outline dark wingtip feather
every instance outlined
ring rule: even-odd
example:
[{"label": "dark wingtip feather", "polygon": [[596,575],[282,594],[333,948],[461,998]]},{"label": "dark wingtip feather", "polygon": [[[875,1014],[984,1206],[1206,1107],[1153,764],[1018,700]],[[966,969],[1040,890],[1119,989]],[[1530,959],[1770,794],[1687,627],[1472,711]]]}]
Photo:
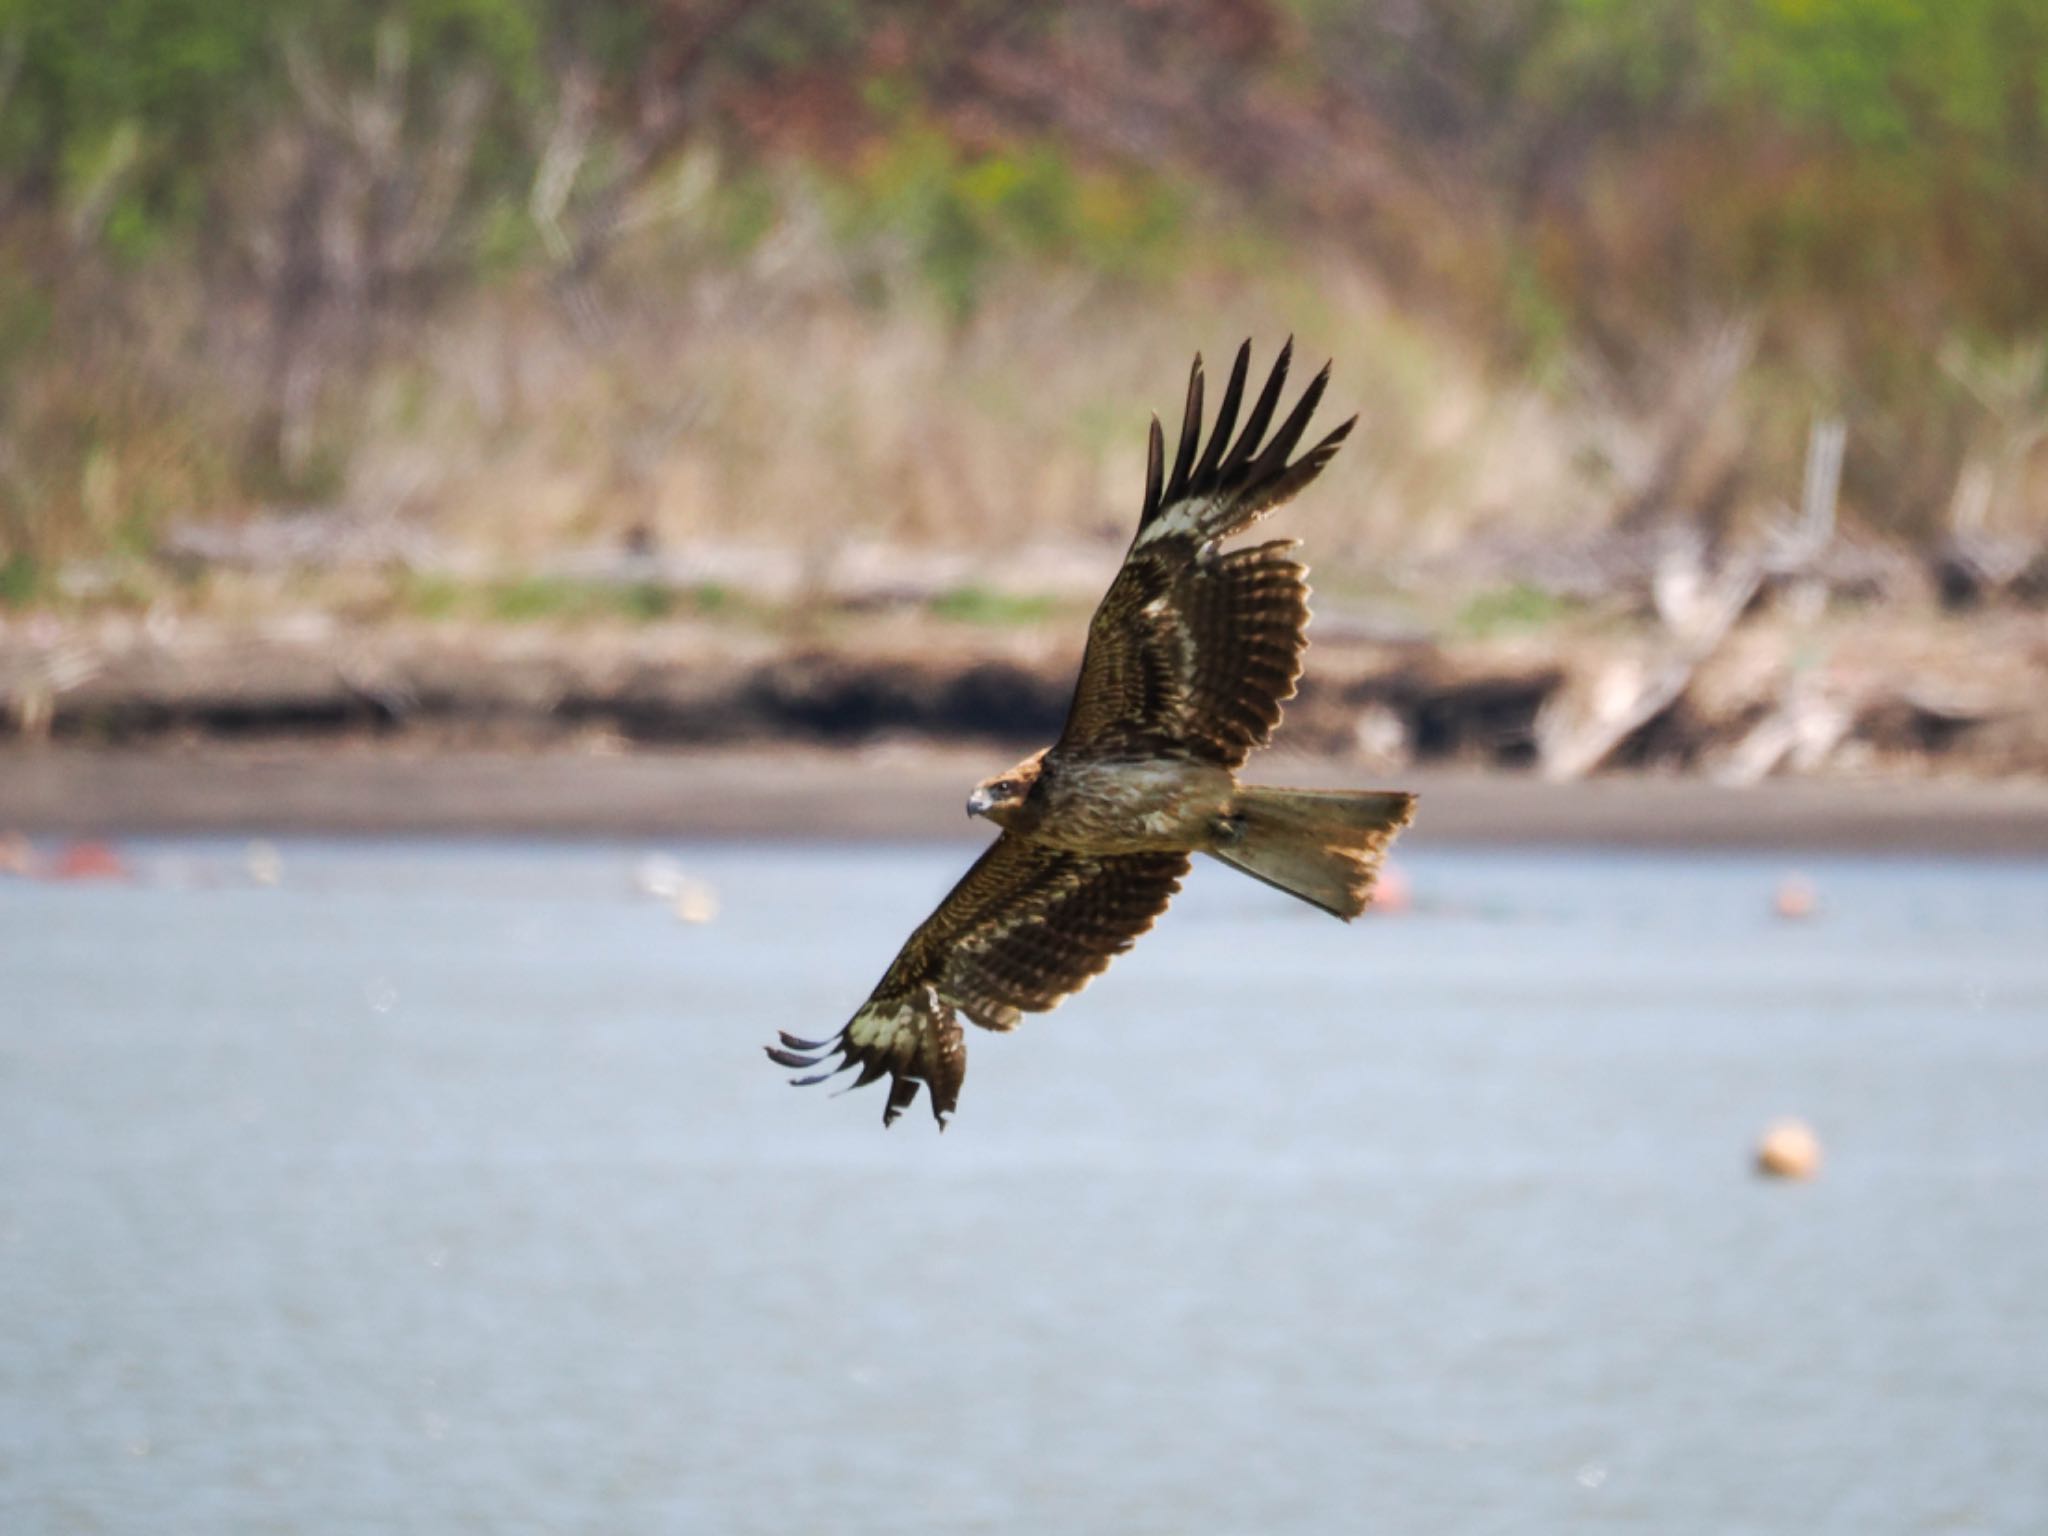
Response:
[{"label": "dark wingtip feather", "polygon": [[1292,358],[1293,338],[1290,334],[1279,353],[1266,383],[1263,388],[1241,433],[1220,466],[1220,473],[1227,476],[1242,466],[1257,450],[1270,423],[1286,381]]},{"label": "dark wingtip feather", "polygon": [[1247,338],[1238,349],[1209,440],[1190,482],[1196,489],[1206,491],[1213,483],[1217,470],[1235,427],[1248,375],[1252,342]]},{"label": "dark wingtip feather", "polygon": [[1254,481],[1279,472],[1305,432],[1308,423],[1327,389],[1330,379],[1330,364],[1326,363],[1309,384],[1288,416],[1250,466],[1249,473]]},{"label": "dark wingtip feather", "polygon": [[1356,415],[1339,426],[1269,482],[1267,488],[1257,500],[1266,505],[1277,505],[1297,494],[1318,476],[1335,454],[1358,420]]},{"label": "dark wingtip feather", "polygon": [[885,1104],[883,1119],[885,1127],[890,1126],[916,1099],[919,1087],[919,1079],[906,1077],[894,1077],[891,1083],[889,1096]]},{"label": "dark wingtip feather", "polygon": [[1199,442],[1203,410],[1204,379],[1202,358],[1198,352],[1194,359],[1190,373],[1181,432],[1173,466],[1162,499],[1164,503],[1172,503],[1186,493]]},{"label": "dark wingtip feather", "polygon": [[[888,1062],[879,1058],[868,1061],[856,1078],[843,1092],[868,1085],[878,1080],[888,1069]],[[850,1058],[846,1065],[850,1067],[853,1063]]]},{"label": "dark wingtip feather", "polygon": [[1353,430],[1360,418],[1354,414],[1312,446],[1297,462],[1295,468],[1305,465],[1313,465],[1313,471],[1319,471],[1334,455]]},{"label": "dark wingtip feather", "polygon": [[779,1065],[789,1068],[799,1070],[817,1066],[818,1057],[801,1055],[791,1051],[772,1046],[765,1046],[764,1050],[768,1057]]},{"label": "dark wingtip feather", "polygon": [[1157,515],[1161,508],[1161,496],[1163,488],[1163,433],[1156,413],[1151,420],[1148,446],[1147,479],[1140,525]]},{"label": "dark wingtip feather", "polygon": [[1155,415],[1149,436],[1146,497],[1138,528],[1142,539],[1169,507],[1186,506],[1190,514],[1173,529],[1186,549],[1207,550],[1290,498],[1314,478],[1356,422],[1347,422],[1296,461],[1290,463],[1328,389],[1332,366],[1326,362],[1274,428],[1293,362],[1295,337],[1289,335],[1278,350],[1267,377],[1240,428],[1237,418],[1249,378],[1251,341],[1239,346],[1205,447],[1200,419],[1206,379],[1199,354],[1190,370],[1187,405],[1170,474],[1165,463],[1163,432]]}]

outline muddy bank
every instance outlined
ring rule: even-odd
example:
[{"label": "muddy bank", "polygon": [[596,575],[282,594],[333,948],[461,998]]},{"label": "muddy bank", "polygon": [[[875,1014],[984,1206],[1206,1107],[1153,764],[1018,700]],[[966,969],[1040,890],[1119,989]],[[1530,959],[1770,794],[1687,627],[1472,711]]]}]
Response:
[{"label": "muddy bank", "polygon": [[[717,748],[774,744],[849,748],[893,740],[1027,746],[1057,734],[1079,659],[1072,626],[1009,631],[910,623],[773,632],[697,623],[590,629],[361,624],[313,614],[297,621],[160,623],[118,618],[71,626],[20,620],[0,626],[0,742],[131,748],[171,744],[375,743],[416,749]],[[1788,772],[1826,776],[1947,772],[2000,776],[2048,774],[2048,629],[2038,617],[1963,629],[1903,626],[1874,617],[1818,631],[1752,627],[1668,686],[1651,643],[1625,629],[1444,642],[1379,638],[1319,620],[1299,696],[1288,705],[1281,741],[1289,748],[1379,769],[1470,768],[1670,771],[1740,782]],[[1588,723],[1613,740],[1594,760],[1578,749]],[[1619,724],[1601,722],[1620,699]]]},{"label": "muddy bank", "polygon": [[[965,790],[1003,759],[990,751],[895,746],[851,752],[799,748],[618,753],[413,752],[355,742],[334,748],[218,746],[165,750],[0,749],[0,833],[81,837],[153,834],[524,835],[699,839],[973,839],[986,833],[964,815]],[[1572,784],[1546,784],[1524,777],[1431,768],[1381,775],[1355,763],[1277,752],[1260,761],[1260,780],[1338,786],[1397,782],[1423,795],[1410,847],[1547,845],[2048,856],[2048,783],[1780,781],[1739,789],[1662,776],[1618,775]]]}]

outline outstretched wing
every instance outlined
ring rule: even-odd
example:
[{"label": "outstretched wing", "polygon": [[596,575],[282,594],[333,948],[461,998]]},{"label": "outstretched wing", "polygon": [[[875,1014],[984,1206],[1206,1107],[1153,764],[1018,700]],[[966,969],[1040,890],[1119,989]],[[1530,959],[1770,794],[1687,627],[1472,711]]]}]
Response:
[{"label": "outstretched wing", "polygon": [[1278,541],[1219,555],[1217,545],[1294,496],[1322,470],[1351,430],[1355,416],[1289,462],[1328,384],[1328,366],[1314,378],[1286,419],[1267,437],[1292,358],[1289,339],[1241,431],[1232,442],[1249,366],[1249,341],[1238,352],[1206,449],[1201,446],[1204,375],[1199,355],[1191,372],[1183,426],[1170,475],[1158,420],[1152,422],[1146,494],[1138,530],[1120,571],[1094,615],[1073,703],[1059,745],[1062,750],[1174,749],[1233,768],[1267,741],[1300,674],[1308,615],[1306,569],[1289,557],[1293,541]]},{"label": "outstretched wing", "polygon": [[903,947],[874,992],[842,1030],[827,1040],[807,1041],[782,1033],[782,1047],[767,1047],[769,1057],[793,1069],[824,1068],[795,1082],[815,1083],[857,1066],[856,1088],[888,1074],[892,1080],[883,1120],[888,1125],[915,1100],[920,1082],[930,1086],[932,1109],[941,1126],[956,1106],[966,1055],[957,1013],[988,1029],[1009,1030],[1028,1012],[1045,1011],[1087,983],[1147,930],[1175,893],[1189,866],[1185,853],[1148,853],[1095,857],[1065,852],[1004,834],[981,857]]}]

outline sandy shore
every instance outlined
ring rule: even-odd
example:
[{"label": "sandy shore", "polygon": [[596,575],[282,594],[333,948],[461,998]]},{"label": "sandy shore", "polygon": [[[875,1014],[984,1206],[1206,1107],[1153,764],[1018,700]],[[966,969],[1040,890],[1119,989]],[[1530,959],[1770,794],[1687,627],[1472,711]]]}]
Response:
[{"label": "sandy shore", "polygon": [[[353,744],[335,747],[101,751],[53,748],[0,751],[0,832],[71,836],[161,834],[511,835],[712,838],[964,839],[974,835],[962,807],[966,788],[999,764],[988,752],[897,747],[852,751],[798,749],[612,754],[420,753]],[[2048,781],[1776,781],[1738,790],[1676,778],[1613,777],[1557,786],[1505,774],[1413,771],[1397,776],[1423,796],[1412,845],[1533,844],[1991,854],[2048,857]],[[1341,786],[1371,782],[1355,765],[1273,753],[1259,763],[1262,781]]]}]

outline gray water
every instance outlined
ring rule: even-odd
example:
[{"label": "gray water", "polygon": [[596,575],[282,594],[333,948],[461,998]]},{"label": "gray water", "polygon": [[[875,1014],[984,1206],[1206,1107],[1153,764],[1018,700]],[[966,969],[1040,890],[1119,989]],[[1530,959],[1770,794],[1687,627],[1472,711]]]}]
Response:
[{"label": "gray water", "polygon": [[[965,862],[964,849],[675,849],[720,895],[718,920],[693,927],[635,887],[636,849],[284,845],[280,885],[253,886],[238,845],[145,846],[134,886],[0,886],[0,1531],[29,1532],[1928,1532],[2048,1531],[2048,871],[2037,865],[1833,860],[1808,864],[1822,911],[1804,924],[1769,915],[1779,860],[1415,853],[1416,910],[1344,927],[1208,865],[1157,930],[1084,995],[1005,1038],[974,1033],[961,1114],[941,1138],[921,1106],[885,1134],[879,1092],[791,1091],[757,1049],[775,1030],[830,1031]],[[1828,1152],[1817,1182],[1767,1185],[1747,1171],[1757,1133],[1785,1112],[1810,1120]]]}]

